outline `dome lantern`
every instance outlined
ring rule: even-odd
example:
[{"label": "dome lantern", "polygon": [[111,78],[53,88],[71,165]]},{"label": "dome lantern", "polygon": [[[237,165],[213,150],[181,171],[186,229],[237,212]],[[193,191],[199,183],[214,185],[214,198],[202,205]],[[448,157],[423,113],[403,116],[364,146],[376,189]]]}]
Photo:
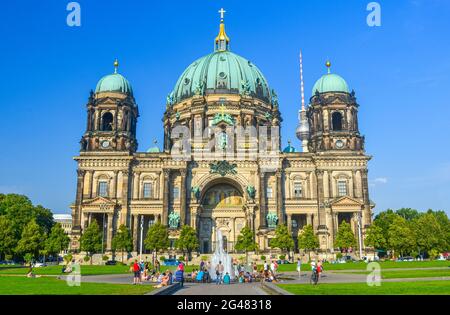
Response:
[{"label": "dome lantern", "polygon": [[225,31],[224,18],[224,13],[226,13],[226,12],[222,7],[218,12],[220,13],[221,17],[219,32],[218,36],[215,39],[215,51],[228,51],[229,49],[229,44],[230,40]]}]

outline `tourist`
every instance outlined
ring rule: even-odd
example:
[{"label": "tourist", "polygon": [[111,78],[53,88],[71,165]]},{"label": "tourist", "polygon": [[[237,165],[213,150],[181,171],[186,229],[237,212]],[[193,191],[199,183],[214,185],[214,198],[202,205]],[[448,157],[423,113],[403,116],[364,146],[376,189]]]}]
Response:
[{"label": "tourist", "polygon": [[203,281],[204,272],[205,271],[201,270],[197,273],[196,279],[197,283],[202,283]]},{"label": "tourist", "polygon": [[184,268],[185,270],[184,265],[184,264],[181,260],[178,265],[178,269],[179,267],[184,273]]},{"label": "tourist", "polygon": [[202,270],[204,269],[205,263],[203,260],[204,259],[202,259],[199,266],[199,269]]},{"label": "tourist", "polygon": [[275,270],[275,262],[276,261],[272,260],[270,266],[270,271],[274,272]]},{"label": "tourist", "polygon": [[221,261],[219,261],[219,265],[218,263],[215,268],[216,274],[216,284],[219,285],[222,283],[222,279],[224,270],[224,267]]},{"label": "tourist", "polygon": [[179,284],[180,282],[180,286],[183,287],[184,285],[184,270],[179,268],[177,268],[177,271],[175,273],[175,279]]},{"label": "tourist", "polygon": [[223,278],[223,283],[226,284],[230,284],[231,280],[229,273],[227,272]]},{"label": "tourist", "polygon": [[256,261],[255,263],[254,261],[252,265],[253,277],[256,278],[258,273]]},{"label": "tourist", "polygon": [[264,261],[263,271],[264,269],[264,271],[268,271],[269,266],[268,265],[267,261]]},{"label": "tourist", "polygon": [[196,280],[197,274],[197,270],[195,269],[194,268],[191,274],[191,279],[194,283]]},{"label": "tourist", "polygon": [[274,274],[277,274],[278,270],[278,263],[275,259],[274,261],[274,269],[273,270]]},{"label": "tourist", "polygon": [[169,275],[164,273],[165,274],[162,274],[161,282],[157,285],[153,287],[157,288],[160,288],[166,286],[168,286],[169,280]]},{"label": "tourist", "polygon": [[133,264],[132,269],[134,273],[133,285],[134,285],[140,282],[140,267],[137,261],[136,259]]},{"label": "tourist", "polygon": [[155,262],[156,271],[159,272],[160,272],[160,264],[157,258]]},{"label": "tourist", "polygon": [[299,278],[300,280],[301,276],[301,259],[299,258],[297,258],[297,270]]}]

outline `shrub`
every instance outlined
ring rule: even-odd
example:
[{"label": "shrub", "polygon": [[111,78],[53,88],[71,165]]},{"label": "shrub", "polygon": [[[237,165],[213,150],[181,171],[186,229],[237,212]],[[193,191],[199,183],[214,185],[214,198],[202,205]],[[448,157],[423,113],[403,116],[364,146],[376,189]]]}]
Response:
[{"label": "shrub", "polygon": [[161,256],[160,259],[163,263],[166,259],[165,256]]},{"label": "shrub", "polygon": [[73,257],[72,254],[68,254],[63,257],[63,258],[66,263],[67,264],[72,261]]},{"label": "shrub", "polygon": [[103,255],[102,258],[103,261],[108,261],[109,259],[110,258],[106,255]]},{"label": "shrub", "polygon": [[84,256],[83,260],[85,261],[83,262],[89,262],[90,261],[90,257],[88,256]]},{"label": "shrub", "polygon": [[342,258],[343,257],[342,253],[338,252],[336,255],[336,259],[338,259],[338,260]]},{"label": "shrub", "polygon": [[208,256],[203,255],[202,257],[201,255],[201,260],[206,261],[208,258]]},{"label": "shrub", "polygon": [[178,261],[185,261],[185,257],[184,256],[180,256],[179,258],[178,256]]},{"label": "shrub", "polygon": [[263,262],[264,261],[266,260],[266,256],[262,255],[261,254],[260,258]]},{"label": "shrub", "polygon": [[280,255],[279,258],[281,260],[285,260],[286,256],[284,255]]},{"label": "shrub", "polygon": [[437,250],[433,249],[429,251],[428,250],[428,254],[430,259],[435,259],[438,255],[439,257],[439,252]]}]

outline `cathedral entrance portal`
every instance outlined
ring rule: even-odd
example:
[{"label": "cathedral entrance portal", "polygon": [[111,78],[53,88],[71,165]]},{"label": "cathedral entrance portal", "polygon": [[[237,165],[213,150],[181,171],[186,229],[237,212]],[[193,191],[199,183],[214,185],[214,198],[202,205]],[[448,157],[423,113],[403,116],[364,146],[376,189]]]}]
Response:
[{"label": "cathedral entrance portal", "polygon": [[222,234],[223,249],[228,252],[234,251],[234,246],[241,229],[245,226],[246,222],[245,211],[243,210],[244,200],[242,192],[233,185],[228,183],[219,183],[210,187],[203,196],[202,201],[202,206],[203,210],[200,214],[199,223],[199,237],[202,253],[213,253],[217,245],[215,241],[216,239],[216,231],[220,230]]}]

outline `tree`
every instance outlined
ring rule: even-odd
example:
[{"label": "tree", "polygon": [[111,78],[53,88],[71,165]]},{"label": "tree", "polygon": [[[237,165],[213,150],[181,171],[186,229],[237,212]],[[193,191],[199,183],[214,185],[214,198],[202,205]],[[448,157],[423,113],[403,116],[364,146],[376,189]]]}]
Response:
[{"label": "tree", "polygon": [[51,229],[51,231],[46,241],[45,248],[48,253],[48,254],[57,256],[59,253],[67,249],[70,241],[70,238],[68,237],[63,229],[59,223],[56,223]]},{"label": "tree", "polygon": [[311,251],[313,251],[320,247],[320,245],[318,237],[314,232],[313,227],[312,225],[307,225],[303,227],[303,229],[299,232],[298,239],[298,247],[300,251],[302,249],[308,252],[308,255],[310,261],[311,259]]},{"label": "tree", "polygon": [[407,221],[411,221],[419,217],[420,215],[420,214],[417,210],[409,208],[402,208],[398,210],[395,213],[402,217]]},{"label": "tree", "polygon": [[94,219],[91,224],[86,228],[82,235],[80,239],[81,250],[87,252],[90,259],[90,264],[92,264],[92,255],[101,251],[102,251],[102,234],[99,228],[99,226]]},{"label": "tree", "polygon": [[422,250],[426,251],[428,254],[431,250],[435,250],[439,252],[446,250],[446,245],[445,234],[440,225],[436,217],[431,213],[427,213],[420,216],[413,220],[412,224],[411,224],[414,235],[415,240],[417,244],[419,252]]},{"label": "tree", "polygon": [[39,257],[39,250],[43,249],[44,244],[45,240],[45,235],[42,228],[38,225],[34,219],[27,224],[23,230],[21,238],[17,245],[16,251],[22,255],[29,254],[35,259]]},{"label": "tree", "polygon": [[123,264],[124,257],[123,254],[126,250],[127,254],[132,250],[133,246],[133,242],[130,230],[124,225],[122,224],[119,228],[117,233],[112,240],[112,249],[114,252],[118,249],[121,253],[121,260]]},{"label": "tree", "polygon": [[282,224],[280,224],[276,227],[275,234],[275,238],[272,239],[270,243],[270,247],[274,248],[278,248],[282,250],[287,252],[289,257],[289,250],[293,249],[294,247],[294,241],[288,230],[287,226]]},{"label": "tree", "polygon": [[393,210],[389,209],[388,210],[381,212],[377,215],[375,216],[374,221],[382,230],[383,231],[383,235],[386,241],[386,245],[389,244],[389,233],[388,235],[389,228],[394,220],[395,217],[398,216]]},{"label": "tree", "polygon": [[450,221],[445,211],[440,210],[438,211],[434,211],[430,209],[426,212],[435,216],[441,228],[443,234],[443,238],[442,241],[446,242],[443,244],[446,251],[450,250]]},{"label": "tree", "polygon": [[167,227],[158,222],[158,223],[153,224],[149,229],[145,240],[144,242],[146,250],[147,249],[157,252],[163,249],[167,249],[170,245]]},{"label": "tree", "polygon": [[366,232],[365,245],[369,247],[373,247],[374,249],[374,256],[375,258],[376,249],[382,249],[386,248],[386,240],[384,236],[383,230],[375,221],[367,230]]},{"label": "tree", "polygon": [[4,256],[6,260],[6,255],[12,255],[17,244],[18,239],[17,241],[16,235],[11,222],[9,219],[4,216],[0,216],[0,259]]},{"label": "tree", "polygon": [[198,249],[199,245],[199,243],[195,229],[188,225],[183,225],[181,229],[180,235],[178,239],[175,243],[175,247],[182,251],[185,257],[187,252],[188,256],[186,262],[190,261],[191,254],[193,250]]},{"label": "tree", "polygon": [[334,246],[338,248],[342,251],[343,250],[347,250],[350,248],[355,248],[356,244],[356,239],[350,225],[346,221],[342,221],[338,229],[334,243]]},{"label": "tree", "polygon": [[258,247],[257,243],[254,240],[254,234],[250,228],[246,226],[241,231],[234,248],[239,251],[244,251],[246,255],[246,262],[248,265],[248,252],[251,251],[256,251]]},{"label": "tree", "polygon": [[402,217],[398,215],[395,215],[394,219],[388,230],[389,239],[388,244],[389,248],[393,250],[395,256],[395,252],[399,252],[403,256],[404,253],[408,253],[415,248],[415,240],[411,229],[407,221]]}]

